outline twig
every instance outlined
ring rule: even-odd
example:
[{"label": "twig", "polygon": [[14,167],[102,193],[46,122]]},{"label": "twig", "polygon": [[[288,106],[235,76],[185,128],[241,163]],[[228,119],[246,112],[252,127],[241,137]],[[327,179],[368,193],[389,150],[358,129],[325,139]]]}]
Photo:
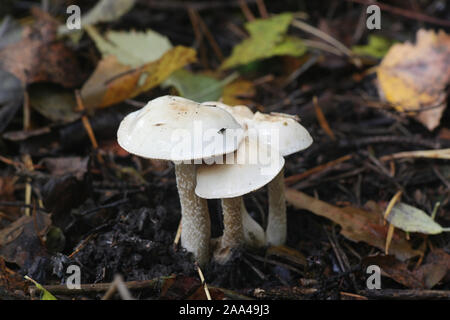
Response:
[{"label": "twig", "polygon": [[[30,216],[30,207],[31,201],[32,189],[31,182],[31,178],[27,177],[26,179],[25,194],[25,203],[28,207],[25,207],[25,214],[26,216]],[[31,158],[29,154],[24,154],[23,157],[23,161],[25,166],[27,170],[33,171],[33,163]]]},{"label": "twig", "polygon": [[450,21],[437,18],[423,14],[419,12],[415,12],[411,11],[401,8],[396,7],[386,4],[378,2],[374,3],[372,1],[360,0],[345,0],[358,3],[365,5],[375,4],[380,7],[380,9],[390,12],[395,15],[399,15],[409,19],[412,19],[430,23],[448,27],[450,27]]},{"label": "twig", "polygon": [[123,300],[134,300],[126,285],[123,280],[122,276],[118,274],[115,277],[113,282],[110,287],[102,298],[101,300],[107,300],[111,299],[114,294],[118,291],[120,296]]},{"label": "twig", "polygon": [[248,21],[253,21],[255,18],[251,11],[250,10],[245,0],[239,0],[238,2],[241,9],[244,15]]},{"label": "twig", "polygon": [[352,155],[347,155],[331,161],[308,170],[302,173],[295,175],[290,176],[285,178],[285,183],[286,185],[290,185],[299,181],[311,175],[322,171],[328,169],[332,168],[338,165],[343,162],[350,160],[352,157]]},{"label": "twig", "polygon": [[177,230],[173,245],[175,250],[176,246],[177,247],[180,240],[181,235],[182,225],[181,220],[180,220]]},{"label": "twig", "polygon": [[267,9],[265,5],[264,0],[256,0],[257,5],[260,16],[265,19],[269,17],[269,15]]},{"label": "twig", "polygon": [[346,55],[351,58],[354,64],[359,67],[362,65],[361,61],[355,57],[352,51],[339,41],[334,38],[321,30],[310,25],[300,20],[295,19],[290,23],[295,27],[309,33],[329,43]]},{"label": "twig", "polygon": [[[88,118],[84,113],[81,118],[82,122],[91,142],[92,145],[95,150],[98,151],[98,144]],[[76,89],[75,94],[77,103],[77,107],[79,111],[85,111],[85,109],[80,92]],[[97,152],[97,158],[99,162],[99,163],[104,164],[104,161],[100,154],[100,153]]]},{"label": "twig", "polygon": [[318,101],[317,96],[314,96],[313,99],[314,108],[315,110],[317,119],[320,125],[327,135],[335,142],[336,138],[328,123],[324,114],[318,103]]},{"label": "twig", "polygon": [[204,276],[200,268],[196,262],[197,273],[198,272],[201,282],[204,288],[205,293],[207,298],[207,300],[212,300],[207,284],[206,284]]},{"label": "twig", "polygon": [[448,149],[425,150],[411,151],[395,153],[393,154],[384,156],[380,158],[381,161],[385,161],[394,159],[409,158],[420,158],[443,159],[450,159],[450,148],[446,148]]},{"label": "twig", "polygon": [[386,289],[382,290],[363,290],[358,293],[369,298],[380,299],[397,299],[401,300],[405,299],[412,300],[435,299],[450,299],[450,290],[422,290],[407,289],[403,290],[390,289]]},{"label": "twig", "polygon": [[[81,284],[79,289],[69,289],[65,284],[61,285],[47,285],[43,287],[53,294],[70,295],[87,294],[92,293],[105,292],[111,287],[112,283],[96,283],[92,284]],[[160,287],[164,281],[175,278],[175,276],[166,276],[149,280],[137,281],[132,281],[124,282],[124,284],[128,289],[133,290],[148,288],[156,289]]]},{"label": "twig", "polygon": [[198,13],[198,12],[193,13],[196,15],[198,19],[199,25],[209,42],[215,54],[219,60],[219,61],[223,61],[224,57],[219,45],[217,43],[214,38],[214,37],[201,17]]}]

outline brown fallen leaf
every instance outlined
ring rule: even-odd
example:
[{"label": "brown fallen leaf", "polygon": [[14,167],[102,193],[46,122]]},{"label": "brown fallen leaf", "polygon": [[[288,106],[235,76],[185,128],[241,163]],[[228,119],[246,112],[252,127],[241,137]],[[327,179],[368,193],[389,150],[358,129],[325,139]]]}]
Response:
[{"label": "brown fallen leaf", "polygon": [[385,56],[377,70],[377,74],[380,94],[399,111],[410,112],[420,122],[431,131],[438,126],[446,104],[445,98],[446,94],[445,89],[450,80],[450,36],[441,30],[437,33],[421,29],[417,33],[416,44],[406,43],[393,45]]},{"label": "brown fallen leaf", "polygon": [[50,82],[57,83],[65,87],[74,87],[80,85],[83,80],[84,75],[76,57],[75,53],[60,40],[57,40],[56,32],[59,22],[46,13],[34,7],[32,13],[38,19],[33,25],[25,27],[20,41],[7,46],[0,51],[0,68],[13,74],[22,81],[23,85],[38,82]]},{"label": "brown fallen leaf", "polygon": [[176,46],[165,53],[162,57],[155,61],[146,64],[140,67],[133,69],[120,63],[115,56],[110,55],[100,61],[95,71],[81,89],[81,93],[84,103],[87,108],[98,107],[106,107],[126,100],[157,86],[175,71],[188,64],[196,61],[196,53],[194,49],[181,46]]},{"label": "brown fallen leaf", "polygon": [[28,287],[28,283],[25,282],[22,276],[6,267],[5,261],[0,256],[0,287],[2,287],[11,292],[13,292],[17,290],[19,290],[23,293],[27,291]]},{"label": "brown fallen leaf", "polygon": [[366,265],[378,265],[384,275],[407,287],[415,289],[430,289],[443,280],[450,270],[450,255],[441,249],[436,249],[428,254],[425,264],[414,270],[409,270],[407,264],[398,260],[393,256],[375,256],[364,259],[363,264]]},{"label": "brown fallen leaf", "polygon": [[35,216],[23,216],[19,219],[13,222],[5,228],[0,231],[0,257],[11,263],[15,263],[21,267],[28,263],[32,263],[35,257],[47,255],[46,250],[42,245],[41,239],[47,232],[51,224],[51,220],[49,215],[37,211]]},{"label": "brown fallen leaf", "polygon": [[[298,209],[304,209],[329,219],[340,225],[342,229],[341,234],[348,239],[357,242],[362,241],[378,248],[383,251],[385,247],[385,241],[387,234],[388,226],[383,225],[382,215],[379,213],[368,211],[353,207],[348,206],[344,208],[340,208],[309,196],[302,192],[287,188],[285,192],[287,201]],[[410,243],[406,241],[403,232],[397,230],[393,237],[390,247],[390,253],[394,255],[402,261],[422,254],[421,251],[413,249]]]}]

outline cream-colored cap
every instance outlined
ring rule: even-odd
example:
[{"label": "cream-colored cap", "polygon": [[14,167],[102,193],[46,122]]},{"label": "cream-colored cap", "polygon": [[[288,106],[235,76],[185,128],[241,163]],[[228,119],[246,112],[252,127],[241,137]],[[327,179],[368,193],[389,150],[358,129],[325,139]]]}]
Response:
[{"label": "cream-colored cap", "polygon": [[221,102],[213,101],[206,101],[208,102],[203,102],[202,105],[206,105],[215,106],[225,110],[231,114],[239,124],[245,128],[247,124],[247,122],[251,120],[252,119],[254,115],[250,108],[246,106],[242,105],[230,106]]},{"label": "cream-colored cap", "polygon": [[204,159],[234,152],[238,147],[244,136],[244,130],[234,118],[227,112],[220,108],[212,106],[206,106],[184,98],[166,95],[152,100],[143,108],[127,115],[120,124],[117,135],[119,145],[130,153],[147,158],[177,161],[184,161]]},{"label": "cream-colored cap", "polygon": [[[308,131],[297,121],[290,115],[277,113],[278,114],[266,114],[259,112],[255,112],[253,119],[249,123],[249,136],[256,136],[264,143],[269,144],[278,149],[282,156],[286,156],[305,149],[309,147],[312,144],[313,140]],[[277,136],[280,139],[276,139]]]},{"label": "cream-colored cap", "polygon": [[231,198],[241,196],[262,187],[268,183],[280,172],[284,165],[284,158],[279,154],[278,150],[273,149],[269,146],[259,143],[257,139],[246,137],[237,151],[232,154],[227,156],[223,164],[203,164],[197,168],[197,183],[195,191],[198,196],[207,199]]}]

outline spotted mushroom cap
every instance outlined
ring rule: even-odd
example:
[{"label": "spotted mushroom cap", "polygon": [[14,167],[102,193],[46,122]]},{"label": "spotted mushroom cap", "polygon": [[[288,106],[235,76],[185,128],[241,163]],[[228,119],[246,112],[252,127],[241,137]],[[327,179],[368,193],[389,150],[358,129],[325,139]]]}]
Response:
[{"label": "spotted mushroom cap", "polygon": [[209,158],[233,152],[237,149],[244,136],[244,131],[238,122],[226,111],[215,106],[206,106],[184,98],[166,95],[150,101],[141,109],[127,115],[120,124],[117,135],[119,145],[130,153],[147,158],[177,161],[185,161]]},{"label": "spotted mushroom cap", "polygon": [[[276,114],[265,114],[257,111],[249,124],[249,135],[258,137],[263,143],[270,144],[272,147],[277,148],[282,156],[287,156],[296,152],[306,149],[312,144],[313,140],[308,131],[291,115],[278,113]],[[279,139],[274,139],[278,136]]]},{"label": "spotted mushroom cap", "polygon": [[203,102],[202,105],[206,105],[215,106],[225,110],[231,114],[235,119],[242,127],[246,128],[248,122],[252,119],[254,115],[250,108],[244,105],[230,106],[221,102],[211,101],[207,101],[209,102]]}]

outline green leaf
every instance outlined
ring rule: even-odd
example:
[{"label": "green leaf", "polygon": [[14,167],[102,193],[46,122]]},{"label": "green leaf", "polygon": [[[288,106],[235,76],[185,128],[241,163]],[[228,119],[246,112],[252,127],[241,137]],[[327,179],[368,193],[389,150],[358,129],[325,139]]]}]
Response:
[{"label": "green leaf", "polygon": [[42,300],[56,300],[58,299],[54,296],[41,285],[37,282],[28,276],[26,275],[24,278],[34,283],[37,288],[42,291],[41,301]]},{"label": "green leaf", "polygon": [[391,46],[396,42],[394,41],[378,35],[369,35],[368,40],[368,45],[352,46],[352,52],[358,55],[363,56],[367,56],[379,59],[383,58],[388,51]]},{"label": "green leaf", "polygon": [[120,63],[134,68],[142,65],[146,63],[155,61],[162,57],[165,53],[171,49],[172,45],[168,39],[168,38],[152,30],[147,30],[144,32],[138,32],[134,31],[128,32],[124,32],[110,31],[106,33],[105,38],[101,36],[95,28],[89,25],[86,30],[95,43],[97,47],[104,57],[110,55],[114,55]]},{"label": "green leaf", "polygon": [[219,100],[222,95],[224,86],[236,79],[239,75],[235,73],[222,80],[218,80],[209,76],[199,74],[195,74],[187,70],[181,69],[182,70],[175,71],[169,78],[165,80],[162,86],[165,87],[171,86],[175,87],[181,96],[199,102]]},{"label": "green leaf", "polygon": [[404,203],[398,202],[392,209],[387,218],[388,221],[397,228],[398,228],[407,232],[417,232],[427,234],[438,234],[448,230],[448,228],[443,228],[437,223],[428,215],[423,211],[419,209]]},{"label": "green leaf", "polygon": [[285,35],[293,18],[292,13],[284,13],[265,19],[257,19],[246,24],[245,27],[249,33],[250,37],[234,47],[231,56],[225,60],[221,66],[222,69],[228,69],[243,64],[247,64],[256,60],[264,59],[278,55],[283,55],[300,56],[304,54],[306,49],[299,38]]}]

